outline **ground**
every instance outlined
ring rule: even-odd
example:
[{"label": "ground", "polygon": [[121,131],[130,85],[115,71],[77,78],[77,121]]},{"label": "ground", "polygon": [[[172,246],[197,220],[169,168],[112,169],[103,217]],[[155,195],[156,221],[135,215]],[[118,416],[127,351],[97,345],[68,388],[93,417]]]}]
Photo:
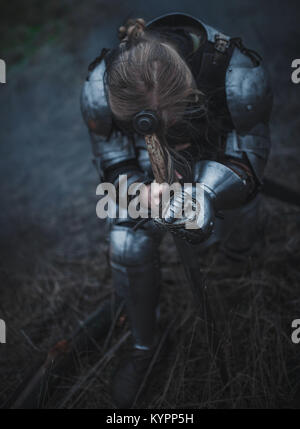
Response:
[{"label": "ground", "polygon": [[[111,279],[107,264],[104,224],[95,214],[97,175],[90,162],[91,156],[87,132],[80,115],[79,96],[89,63],[105,48],[116,42],[116,29],[128,16],[139,16],[150,19],[160,14],[176,10],[190,13],[233,36],[242,36],[245,44],[262,54],[268,67],[274,91],[274,107],[271,123],[273,147],[266,174],[297,190],[300,177],[298,137],[300,129],[299,102],[300,87],[291,83],[291,61],[298,56],[300,9],[296,1],[224,1],[213,0],[209,2],[152,0],[146,3],[92,0],[85,2],[70,0],[47,2],[32,0],[25,2],[12,1],[1,7],[0,57],[7,61],[7,84],[1,86],[0,122],[0,165],[2,209],[0,213],[1,255],[0,316],[7,323],[7,345],[0,345],[0,403],[4,403],[23,379],[39,355],[68,334],[111,293]],[[152,398],[142,400],[142,406],[151,408],[184,407],[206,408],[231,407],[268,408],[300,406],[297,394],[300,384],[298,359],[300,347],[291,343],[291,322],[300,318],[299,293],[299,220],[299,209],[264,197],[262,215],[265,227],[262,239],[264,246],[258,258],[250,262],[252,267],[243,277],[235,279],[220,276],[216,268],[212,269],[213,251],[202,259],[204,269],[210,272],[209,293],[222,335],[230,381],[228,388],[224,390],[216,365],[211,359],[201,319],[195,307],[170,237],[162,244],[163,280],[161,329],[164,333],[169,323],[177,317],[171,329],[172,355],[166,371],[152,383]],[[80,395],[70,397],[62,406],[71,408],[113,408],[109,392],[109,380],[117,360],[128,342],[110,352],[126,332],[126,326],[99,345],[92,358],[83,356],[78,370],[60,382],[66,387],[79,386]],[[101,356],[106,356],[91,378],[89,372]],[[62,402],[52,400],[51,407],[61,407]]]}]

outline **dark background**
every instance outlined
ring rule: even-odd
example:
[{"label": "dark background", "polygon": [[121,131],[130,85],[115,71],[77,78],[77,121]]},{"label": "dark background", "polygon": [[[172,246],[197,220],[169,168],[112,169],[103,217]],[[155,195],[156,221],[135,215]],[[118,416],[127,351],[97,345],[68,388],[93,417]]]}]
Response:
[{"label": "dark background", "polygon": [[[0,260],[1,266],[0,315],[7,323],[8,345],[0,345],[0,376],[3,381],[1,399],[5,400],[22,379],[34,356],[71,330],[110,292],[110,276],[106,269],[104,227],[95,214],[97,175],[90,162],[91,156],[87,132],[80,115],[79,98],[88,65],[103,49],[117,42],[116,29],[129,17],[142,17],[148,20],[165,13],[174,11],[187,12],[233,36],[242,36],[245,45],[258,51],[264,58],[270,73],[275,97],[271,125],[273,147],[266,175],[299,190],[300,164],[300,86],[291,83],[291,64],[293,59],[300,58],[300,6],[297,0],[244,0],[176,1],[158,0],[121,2],[96,0],[6,1],[0,3],[0,57],[7,62],[7,83],[0,86],[0,188],[1,201],[0,222]],[[240,279],[235,285],[243,298],[252,290],[243,312],[250,311],[249,326],[256,326],[255,341],[272,341],[266,349],[257,346],[261,370],[253,363],[239,370],[245,377],[237,380],[232,391],[232,406],[267,407],[283,406],[291,401],[297,385],[290,362],[298,346],[290,344],[290,322],[300,317],[299,296],[299,211],[293,207],[265,199],[264,214],[268,220],[265,235],[265,248],[252,279]],[[176,395],[167,393],[155,406],[186,406],[203,401],[187,392],[191,392],[196,375],[183,375],[181,361]],[[165,260],[165,282],[169,287],[164,298],[169,312],[176,303],[175,291],[180,302],[181,292],[175,272],[176,252],[165,245],[163,249]],[[85,407],[111,406],[106,390],[109,380],[107,375],[94,389],[98,389],[98,403],[94,396],[79,405]],[[217,394],[209,393],[202,404],[218,407]],[[266,320],[272,328],[262,331],[256,327]],[[186,310],[192,324],[190,304],[186,303]],[[241,347],[250,341],[241,334]]]}]

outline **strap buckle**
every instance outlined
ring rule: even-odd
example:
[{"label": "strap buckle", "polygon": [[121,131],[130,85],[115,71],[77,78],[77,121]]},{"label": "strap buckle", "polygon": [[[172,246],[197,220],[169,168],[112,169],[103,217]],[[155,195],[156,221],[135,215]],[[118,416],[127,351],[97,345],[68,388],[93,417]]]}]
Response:
[{"label": "strap buckle", "polygon": [[215,42],[214,46],[215,50],[219,52],[224,54],[229,47],[230,43],[230,39],[225,35],[221,33],[222,34],[219,34],[215,35]]}]

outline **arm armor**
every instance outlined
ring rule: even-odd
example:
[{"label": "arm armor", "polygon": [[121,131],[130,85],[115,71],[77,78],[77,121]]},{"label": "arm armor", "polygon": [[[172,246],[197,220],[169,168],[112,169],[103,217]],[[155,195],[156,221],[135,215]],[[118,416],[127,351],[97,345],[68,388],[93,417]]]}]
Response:
[{"label": "arm armor", "polygon": [[246,202],[253,191],[253,183],[248,177],[254,175],[256,183],[261,183],[270,148],[269,128],[268,123],[272,106],[272,93],[267,73],[261,64],[254,64],[250,58],[242,53],[240,49],[236,47],[232,56],[226,75],[226,93],[228,106],[235,129],[227,135],[225,154],[227,160],[223,163],[207,160],[196,162],[194,173],[194,182],[203,183],[206,192],[212,202],[215,211],[237,208]]},{"label": "arm armor", "polygon": [[227,103],[235,129],[227,136],[225,155],[238,161],[246,160],[252,171],[255,178],[258,183],[262,182],[264,170],[268,157],[270,149],[269,120],[272,108],[273,97],[268,74],[261,62],[258,64],[253,64],[252,59],[242,53],[240,49],[236,46],[226,73],[226,91]]},{"label": "arm armor", "polygon": [[135,172],[134,177],[137,173],[142,174],[137,163],[135,145],[132,137],[126,136],[115,128],[111,111],[106,98],[104,82],[105,62],[102,60],[94,69],[90,71],[82,89],[81,98],[81,112],[89,131],[92,146],[92,150],[94,157],[93,161],[99,174],[101,181],[108,180],[114,184],[120,174],[125,174],[130,171]]},{"label": "arm armor", "polygon": [[194,173],[194,179],[196,183],[202,183],[205,191],[212,201],[215,211],[218,211],[224,209],[231,209],[239,207],[247,200],[248,194],[248,187],[246,179],[246,173],[244,178],[237,174],[230,168],[223,164],[213,161],[208,161],[204,160],[196,163]]}]

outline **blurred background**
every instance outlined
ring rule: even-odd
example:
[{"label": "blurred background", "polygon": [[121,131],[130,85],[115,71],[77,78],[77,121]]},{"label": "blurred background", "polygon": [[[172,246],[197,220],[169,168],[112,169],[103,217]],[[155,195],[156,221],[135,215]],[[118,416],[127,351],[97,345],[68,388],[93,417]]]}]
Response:
[{"label": "blurred background", "polygon": [[[259,52],[263,57],[270,73],[275,97],[271,126],[273,147],[266,175],[298,190],[300,174],[300,86],[291,83],[291,62],[300,56],[300,6],[298,0],[227,0],[193,1],[189,0],[107,1],[101,0],[1,1],[0,5],[0,57],[7,63],[7,83],[0,85],[0,188],[1,201],[0,222],[0,316],[7,324],[7,345],[0,345],[0,401],[4,402],[22,380],[34,357],[70,331],[109,294],[111,285],[105,254],[104,224],[96,216],[96,188],[98,176],[92,165],[88,134],[80,114],[79,97],[89,64],[104,48],[117,44],[117,29],[128,17],[142,17],[149,20],[161,14],[176,11],[189,13],[232,36],[241,36],[246,46]],[[266,199],[263,211],[268,224],[265,231],[265,249],[251,278],[235,280],[233,288],[237,295],[233,301],[245,307],[234,312],[235,316],[243,314],[250,328],[255,326],[256,331],[245,338],[246,329],[237,333],[236,353],[242,356],[251,342],[254,358],[250,363],[231,362],[233,373],[232,406],[279,407],[290,404],[299,385],[290,361],[294,361],[296,346],[290,344],[290,322],[300,317],[299,294],[299,209]],[[167,318],[179,302],[186,320],[179,326],[183,333],[179,358],[173,369],[175,375],[163,396],[157,395],[153,406],[159,407],[196,405],[206,407],[217,407],[220,394],[217,384],[205,391],[209,383],[197,369],[197,343],[191,330],[195,326],[190,303],[179,285],[175,250],[164,244],[163,249],[165,294],[163,298]],[[111,407],[108,391],[109,367],[90,389],[82,402],[71,407]],[[192,345],[196,341],[190,360],[186,348]],[[224,284],[217,279],[213,284],[216,289]],[[235,325],[228,323],[231,336]],[[90,365],[86,362],[82,372]]]}]

